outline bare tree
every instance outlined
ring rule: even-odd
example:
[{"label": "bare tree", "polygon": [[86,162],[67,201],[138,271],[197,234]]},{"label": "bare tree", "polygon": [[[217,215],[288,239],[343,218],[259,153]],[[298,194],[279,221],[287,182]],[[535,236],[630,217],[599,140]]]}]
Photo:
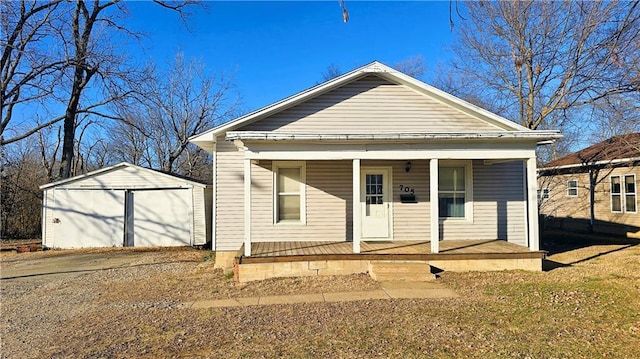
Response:
[{"label": "bare tree", "polygon": [[334,78],[338,77],[342,75],[342,71],[339,67],[339,66],[334,63],[332,63],[323,71],[322,71],[321,75],[322,81],[328,81]]},{"label": "bare tree", "polygon": [[453,70],[469,81],[464,84],[481,99],[496,106],[498,112],[510,117],[522,125],[532,129],[543,128],[561,129],[566,121],[573,120],[573,125],[579,124],[577,119],[572,118],[569,110],[607,98],[638,91],[640,87],[637,64],[637,45],[640,28],[640,2],[549,2],[528,1],[482,2],[465,2],[469,19],[460,23],[457,43],[454,48],[457,55]]},{"label": "bare tree", "polygon": [[41,166],[38,153],[38,146],[34,143],[35,137],[10,147],[3,147],[0,162],[2,177],[0,184],[0,238],[38,238],[40,234],[40,228],[41,193],[38,186],[47,181],[46,170]]},{"label": "bare tree", "polygon": [[111,132],[118,135],[113,137],[112,144],[120,159],[162,170],[169,173],[192,175],[196,173],[206,173],[197,168],[204,166],[208,171],[210,159],[207,154],[189,143],[188,138],[221,123],[236,115],[238,110],[238,97],[234,94],[232,82],[222,74],[216,76],[208,73],[202,61],[186,60],[182,54],[178,54],[174,62],[166,72],[158,73],[153,80],[145,84],[139,91],[146,94],[135,102],[131,101],[125,105],[118,105],[117,112],[127,121],[114,123]]},{"label": "bare tree", "polygon": [[[118,0],[103,1],[99,0],[70,2],[64,1],[23,1],[3,3],[2,38],[3,51],[1,64],[2,82],[2,120],[0,128],[0,144],[4,145],[21,140],[58,121],[63,121],[63,141],[61,151],[60,177],[65,178],[71,176],[74,155],[77,115],[87,114],[106,119],[118,119],[107,112],[105,105],[122,99],[131,94],[130,83],[140,83],[146,74],[128,65],[126,57],[114,47],[113,39],[137,39],[138,35],[128,30],[122,23],[122,17],[126,13],[125,2]],[[27,107],[36,102],[44,109],[50,110],[45,121],[17,120],[15,114],[19,112],[34,113],[33,106]],[[194,1],[163,1],[157,0],[153,3],[178,12],[183,17],[185,6],[193,5]],[[56,113],[50,109],[64,107],[64,113]],[[16,111],[28,107],[30,111]]]},{"label": "bare tree", "polygon": [[0,20],[2,28],[0,32],[0,43],[2,47],[2,56],[0,60],[0,106],[2,113],[0,124],[0,145],[8,144],[25,138],[35,133],[39,130],[61,120],[63,116],[56,116],[44,122],[33,123],[24,123],[20,117],[16,118],[14,109],[23,105],[40,101],[54,95],[54,84],[62,77],[62,70],[68,64],[66,59],[53,55],[49,49],[55,41],[55,26],[60,20],[62,13],[57,10],[63,0],[58,0],[49,2],[27,1],[14,2],[10,1],[3,2],[0,14]]},{"label": "bare tree", "polygon": [[393,66],[393,68],[403,73],[413,77],[418,78],[424,75],[426,68],[424,63],[424,59],[422,55],[417,55],[408,58],[405,60],[397,62]]}]

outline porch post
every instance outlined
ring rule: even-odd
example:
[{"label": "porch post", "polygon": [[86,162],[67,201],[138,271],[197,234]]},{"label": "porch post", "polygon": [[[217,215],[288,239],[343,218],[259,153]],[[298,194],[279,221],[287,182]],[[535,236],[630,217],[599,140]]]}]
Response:
[{"label": "porch post", "polygon": [[528,243],[531,251],[538,251],[539,249],[538,205],[537,196],[537,184],[536,161],[536,157],[531,157],[526,160],[527,166],[527,200],[528,206],[527,210],[528,214]]},{"label": "porch post", "polygon": [[251,159],[245,158],[244,161],[244,256],[251,256]]},{"label": "porch post", "polygon": [[430,235],[431,253],[439,253],[439,208],[438,183],[439,173],[438,168],[439,162],[437,158],[432,158],[430,161],[430,175],[429,179],[430,185]]},{"label": "porch post", "polygon": [[217,214],[216,210],[217,206],[217,159],[216,144],[214,141],[214,147],[212,155],[212,174],[213,172],[212,195],[211,222],[211,234],[210,232],[212,251],[216,252],[217,247],[216,235],[217,225]]},{"label": "porch post", "polygon": [[361,235],[361,221],[360,190],[361,185],[360,182],[360,159],[353,159],[353,165],[352,174],[353,192],[352,196],[353,200],[352,207],[352,223],[353,245],[353,253],[360,253],[361,249],[360,247]]}]

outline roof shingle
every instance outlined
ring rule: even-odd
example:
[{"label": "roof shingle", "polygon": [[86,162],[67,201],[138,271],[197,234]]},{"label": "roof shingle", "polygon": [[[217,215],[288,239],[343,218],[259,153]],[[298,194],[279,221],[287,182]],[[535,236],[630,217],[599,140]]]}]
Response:
[{"label": "roof shingle", "polygon": [[574,165],[589,164],[597,162],[640,157],[640,133],[632,133],[623,135],[615,136],[606,140],[548,163],[541,167],[547,168]]}]

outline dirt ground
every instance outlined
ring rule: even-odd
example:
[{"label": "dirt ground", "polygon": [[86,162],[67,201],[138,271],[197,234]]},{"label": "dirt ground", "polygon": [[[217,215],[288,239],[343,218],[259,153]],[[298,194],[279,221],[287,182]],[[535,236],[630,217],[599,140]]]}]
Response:
[{"label": "dirt ground", "polygon": [[335,277],[275,279],[238,285],[220,270],[214,270],[211,252],[191,249],[124,249],[57,251],[15,254],[3,252],[0,257],[0,358],[117,358],[310,357],[557,358],[637,358],[640,347],[640,247],[637,241],[555,234],[553,240],[544,244],[551,254],[543,272],[443,273],[440,282],[461,294],[460,298],[412,300],[379,300],[339,303],[315,303],[231,308],[183,309],[179,303],[203,299],[378,289],[378,283],[363,275]]}]

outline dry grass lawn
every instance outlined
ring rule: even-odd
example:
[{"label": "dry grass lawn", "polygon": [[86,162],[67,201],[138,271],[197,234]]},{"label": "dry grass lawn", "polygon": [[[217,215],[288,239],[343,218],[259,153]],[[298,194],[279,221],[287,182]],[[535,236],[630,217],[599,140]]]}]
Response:
[{"label": "dry grass lawn", "polygon": [[[635,241],[552,233],[544,247],[551,252],[547,271],[539,273],[512,271],[485,273],[443,273],[440,282],[462,294],[456,299],[384,300],[338,303],[321,303],[196,310],[178,308],[180,302],[202,299],[376,289],[378,284],[364,275],[343,277],[280,279],[237,285],[219,270],[215,270],[207,252],[192,250],[133,251],[129,250],[83,251],[82,255],[111,256],[130,256],[126,266],[94,271],[64,273],[1,280],[0,330],[2,343],[0,358],[143,358],[284,357],[513,358],[638,358],[640,351],[640,245]],[[70,255],[68,251],[2,255],[2,270],[23,266],[58,256]]]}]

